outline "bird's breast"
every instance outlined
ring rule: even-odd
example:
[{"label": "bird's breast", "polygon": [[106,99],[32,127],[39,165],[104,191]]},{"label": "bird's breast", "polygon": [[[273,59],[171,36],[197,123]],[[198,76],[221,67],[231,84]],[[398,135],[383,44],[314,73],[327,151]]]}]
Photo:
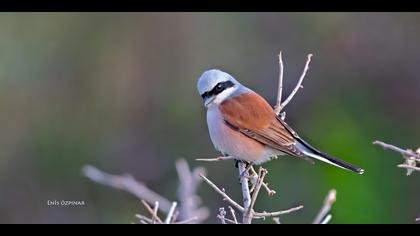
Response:
[{"label": "bird's breast", "polygon": [[265,147],[266,146],[255,140],[246,136],[240,132],[235,130],[231,128],[225,123],[222,115],[220,111],[217,106],[213,106],[208,109],[207,114],[207,120],[210,137],[216,149],[225,154],[234,156],[235,158],[243,160],[250,162],[252,161],[257,162],[263,162],[270,158],[273,154],[273,150]]}]

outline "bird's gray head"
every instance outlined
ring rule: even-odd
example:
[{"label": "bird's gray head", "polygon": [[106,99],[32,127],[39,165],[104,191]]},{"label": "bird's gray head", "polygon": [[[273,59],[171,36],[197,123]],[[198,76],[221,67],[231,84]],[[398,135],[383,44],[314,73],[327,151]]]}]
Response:
[{"label": "bird's gray head", "polygon": [[202,96],[205,106],[208,107],[214,104],[219,104],[224,101],[224,100],[243,86],[231,76],[228,73],[215,69],[205,71],[198,80],[197,85],[198,92]]}]

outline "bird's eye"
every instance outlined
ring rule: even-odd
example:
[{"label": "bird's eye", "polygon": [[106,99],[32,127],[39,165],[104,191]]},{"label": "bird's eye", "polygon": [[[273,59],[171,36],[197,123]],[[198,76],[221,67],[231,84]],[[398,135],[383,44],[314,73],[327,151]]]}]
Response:
[{"label": "bird's eye", "polygon": [[220,92],[223,88],[223,85],[222,84],[218,84],[216,87],[216,92]]}]

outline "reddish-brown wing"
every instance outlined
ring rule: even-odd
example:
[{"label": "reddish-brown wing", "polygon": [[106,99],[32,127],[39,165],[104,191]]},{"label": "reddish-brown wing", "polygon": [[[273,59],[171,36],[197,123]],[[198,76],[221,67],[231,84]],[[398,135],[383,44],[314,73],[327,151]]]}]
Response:
[{"label": "reddish-brown wing", "polygon": [[220,104],[219,108],[225,121],[229,126],[238,130],[247,136],[256,140],[270,147],[287,153],[294,156],[302,157],[304,154],[295,147],[295,140],[293,136],[277,118],[273,110],[266,100],[257,94],[252,92],[250,93],[245,93],[226,100]]}]

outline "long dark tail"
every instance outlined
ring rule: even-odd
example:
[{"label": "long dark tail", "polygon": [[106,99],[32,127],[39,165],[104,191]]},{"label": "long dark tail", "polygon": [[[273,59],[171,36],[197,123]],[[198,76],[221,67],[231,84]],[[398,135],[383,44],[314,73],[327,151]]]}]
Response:
[{"label": "long dark tail", "polygon": [[331,156],[316,149],[303,140],[299,138],[298,137],[298,142],[296,145],[298,148],[302,150],[305,155],[336,166],[341,168],[355,172],[359,174],[363,174],[364,170],[351,164]]}]

